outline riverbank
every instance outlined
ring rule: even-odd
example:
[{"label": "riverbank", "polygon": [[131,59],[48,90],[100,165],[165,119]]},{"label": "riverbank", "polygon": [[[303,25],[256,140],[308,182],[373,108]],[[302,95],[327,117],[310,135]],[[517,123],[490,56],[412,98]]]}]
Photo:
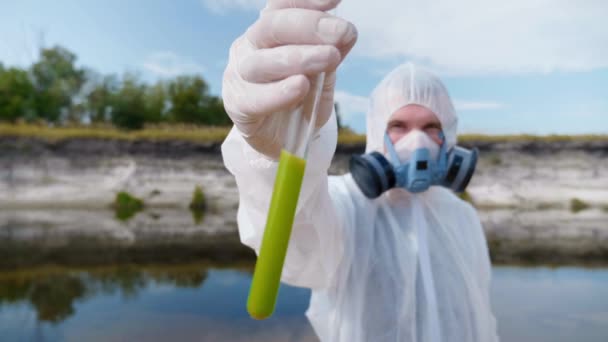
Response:
[{"label": "riverbank", "polygon": [[[198,223],[187,210],[154,208],[149,208],[127,221],[118,221],[111,210],[38,209],[0,210],[0,269],[12,270],[48,265],[87,266],[127,263],[172,263],[202,261],[253,262],[255,258],[254,252],[240,243],[235,220],[237,210],[216,214],[208,214]],[[497,211],[480,210],[479,212],[486,234],[491,258],[494,264],[608,266],[608,234],[605,223],[607,216],[591,210],[578,215],[560,211],[545,212]]]},{"label": "riverbank", "polygon": [[[238,192],[233,178],[223,166],[218,142],[198,142],[179,140],[144,140],[76,138],[52,140],[28,137],[0,137],[0,249],[7,268],[46,262],[66,263],[68,259],[85,260],[90,257],[90,263],[138,260],[158,261],[182,254],[183,258],[205,258],[219,251],[230,251],[226,258],[251,258],[251,251],[239,243],[236,222]],[[596,139],[528,139],[481,139],[464,141],[463,145],[480,147],[481,155],[477,171],[468,189],[468,198],[477,207],[485,230],[493,261],[497,263],[608,264],[608,140]],[[110,208],[116,194],[125,191],[144,201],[144,210],[128,220],[119,220]],[[364,144],[340,144],[329,171],[331,175],[347,173],[350,154],[363,152]],[[202,187],[209,206],[204,219],[197,222],[188,208],[196,185]]]},{"label": "riverbank", "polygon": [[[176,125],[154,126],[134,131],[119,130],[112,127],[93,127],[83,126],[54,128],[37,125],[9,125],[0,123],[0,150],[4,153],[58,153],[63,154],[94,153],[102,155],[116,155],[127,154],[136,155],[177,156],[194,155],[202,153],[218,153],[222,142],[230,130],[230,127],[207,127]],[[482,151],[509,150],[541,153],[566,149],[608,154],[608,135],[553,135],[545,136],[523,135],[494,135],[467,134],[459,136],[459,144],[468,147],[475,146]],[[363,153],[365,148],[365,135],[344,131],[338,135],[337,153]]]}]

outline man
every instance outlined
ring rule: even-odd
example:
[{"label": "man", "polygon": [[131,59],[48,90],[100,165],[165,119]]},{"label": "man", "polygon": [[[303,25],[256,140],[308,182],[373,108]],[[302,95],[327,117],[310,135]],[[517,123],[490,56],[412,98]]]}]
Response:
[{"label": "man", "polygon": [[[497,341],[495,320],[490,308],[489,293],[491,268],[485,238],[475,210],[444,187],[434,186],[422,193],[413,194],[402,188],[394,188],[372,200],[363,195],[350,174],[328,177],[327,172],[335,150],[337,139],[336,119],[332,111],[336,69],[355,44],[357,33],[352,24],[325,12],[337,6],[338,0],[270,0],[257,21],[231,47],[229,62],[224,74],[223,95],[226,110],[235,124],[222,146],[224,163],[236,179],[240,197],[238,224],[242,242],[259,252],[280,152],[289,118],[312,88],[311,81],[320,72],[326,72],[317,121],[317,131],[310,147],[306,171],[282,276],[283,283],[312,288],[312,296],[307,315],[321,341]],[[372,93],[367,119],[367,152],[377,151],[387,155],[386,133],[403,163],[416,148],[425,147],[435,156],[443,142],[449,149],[456,144],[457,117],[444,85],[430,72],[409,64],[400,66],[387,75]]]}]

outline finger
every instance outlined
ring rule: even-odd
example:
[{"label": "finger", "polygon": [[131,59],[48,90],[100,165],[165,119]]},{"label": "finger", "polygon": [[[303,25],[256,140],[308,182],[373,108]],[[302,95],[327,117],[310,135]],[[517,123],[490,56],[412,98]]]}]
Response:
[{"label": "finger", "polygon": [[328,11],[336,7],[342,0],[269,0],[265,8],[264,9],[265,11],[272,10],[288,8],[298,8],[321,11]]},{"label": "finger", "polygon": [[307,78],[303,75],[294,75],[280,81],[269,83],[251,83],[242,79],[235,70],[227,69],[224,79],[223,90],[222,94],[224,99],[224,103],[228,112],[237,113],[241,115],[240,119],[241,123],[255,122],[259,122],[261,118],[270,114],[290,108],[295,107],[307,94],[310,86]]},{"label": "finger", "polygon": [[296,74],[310,75],[317,74],[321,72],[335,70],[342,59],[339,52],[334,46],[328,45],[287,45],[269,49],[254,50],[244,58],[238,66],[238,71],[241,77],[248,82],[259,83],[274,82]]},{"label": "finger", "polygon": [[356,39],[357,33],[355,26],[343,19],[322,12],[303,9],[285,9],[268,12],[260,17],[246,32],[245,36],[255,48],[260,49],[292,44],[309,45],[319,45],[324,44],[333,45],[340,49],[353,44]]}]

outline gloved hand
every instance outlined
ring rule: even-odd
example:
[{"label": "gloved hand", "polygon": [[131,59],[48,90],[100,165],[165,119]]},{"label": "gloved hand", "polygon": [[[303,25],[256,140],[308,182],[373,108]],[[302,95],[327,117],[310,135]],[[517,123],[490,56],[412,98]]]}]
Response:
[{"label": "gloved hand", "polygon": [[325,124],[331,115],[334,102],[334,91],[336,76],[335,70],[355,44],[357,32],[353,24],[324,12],[336,7],[340,0],[269,0],[266,6],[261,12],[258,20],[241,36],[235,40],[230,49],[229,61],[224,73],[222,95],[226,111],[237,128],[248,143],[259,152],[273,158],[278,158],[290,116],[312,89],[311,83],[319,73],[326,71],[316,124],[317,128]]}]

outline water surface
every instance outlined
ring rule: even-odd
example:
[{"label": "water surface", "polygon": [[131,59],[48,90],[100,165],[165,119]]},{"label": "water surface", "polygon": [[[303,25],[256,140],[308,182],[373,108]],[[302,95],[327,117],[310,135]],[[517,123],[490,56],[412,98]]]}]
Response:
[{"label": "water surface", "polygon": [[[251,265],[237,265],[222,267],[200,264],[95,267],[83,268],[40,268],[24,271],[0,273],[0,335],[4,341],[131,341],[135,340],[158,341],[318,341],[304,315],[310,296],[309,290],[282,285],[276,311],[272,318],[264,321],[255,321],[249,318],[245,306],[251,275]],[[544,267],[529,268],[494,266],[492,302],[499,326],[501,341],[607,341],[608,335],[608,269],[590,269],[570,267],[552,269]]]}]

